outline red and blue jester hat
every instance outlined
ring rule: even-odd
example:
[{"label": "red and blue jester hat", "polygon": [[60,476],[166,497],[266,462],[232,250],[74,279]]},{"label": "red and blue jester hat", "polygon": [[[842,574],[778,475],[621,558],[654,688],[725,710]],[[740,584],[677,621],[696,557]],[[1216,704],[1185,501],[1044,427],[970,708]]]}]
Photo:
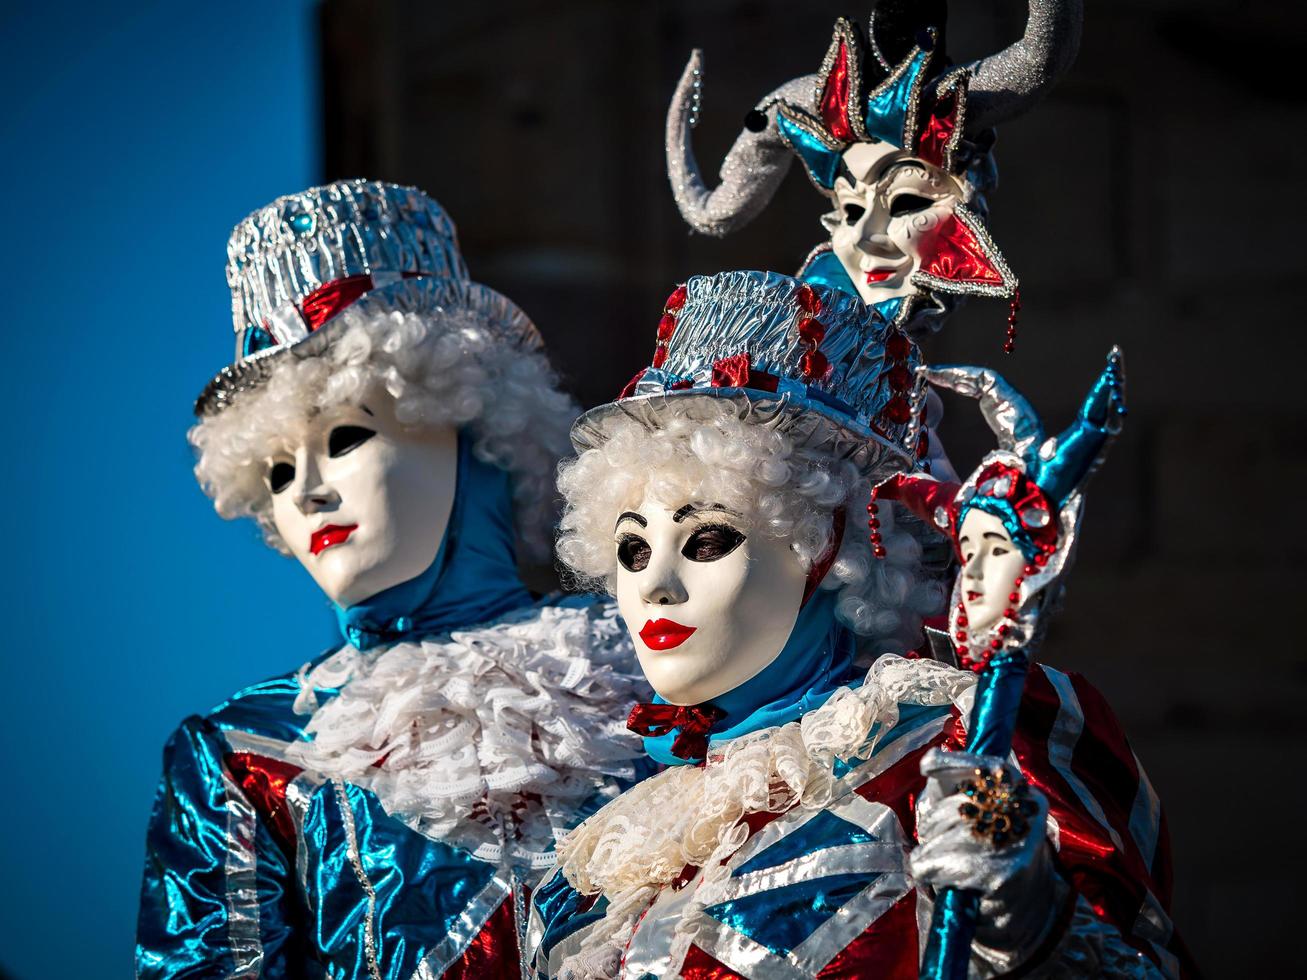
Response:
[{"label": "red and blue jester hat", "polygon": [[[880,500],[897,500],[950,540],[961,560],[959,540],[964,521],[973,509],[995,516],[1027,561],[1000,631],[990,642],[997,649],[1006,633],[1015,628],[1035,640],[1040,611],[1053,599],[1073,554],[1082,514],[1083,488],[1102,461],[1126,414],[1124,365],[1121,350],[1115,346],[1085,399],[1073,423],[1061,433],[1048,438],[1031,404],[1005,380],[988,368],[953,366],[917,369],[921,379],[976,399],[999,444],[960,485],[921,475],[897,474],[874,488],[869,506],[873,551],[883,557],[875,509]],[[962,576],[956,577],[950,615],[950,633],[971,647],[959,646],[958,653],[963,666],[981,669],[990,650],[968,636],[961,600]]]},{"label": "red and blue jester hat", "polygon": [[[722,164],[720,186],[709,191],[701,177],[689,143],[689,128],[696,123],[702,71],[700,52],[694,52],[668,113],[667,165],[677,204],[689,225],[706,234],[724,235],[748,223],[768,202],[796,156],[815,186],[836,205],[822,220],[833,237],[810,254],[798,276],[855,294],[914,337],[937,329],[963,296],[978,295],[1006,298],[1012,303],[1006,349],[1011,350],[1018,301],[1017,280],[985,228],[985,192],[994,187],[993,126],[1027,111],[1069,66],[1077,50],[1082,7],[1080,0],[1031,0],[1024,38],[998,55],[955,67],[945,52],[946,3],[941,0],[881,0],[873,11],[867,36],[856,23],[839,18],[819,72],[789,82],[763,98],[746,117],[746,127]],[[917,167],[932,191],[897,196],[887,181],[890,171],[905,164]],[[894,270],[874,257],[880,247],[867,242],[896,240],[890,218],[900,219],[896,244],[912,253],[909,268]],[[846,204],[846,193],[856,188],[881,199],[884,220],[867,206]],[[860,226],[842,231],[848,247],[841,251],[841,224]]]}]

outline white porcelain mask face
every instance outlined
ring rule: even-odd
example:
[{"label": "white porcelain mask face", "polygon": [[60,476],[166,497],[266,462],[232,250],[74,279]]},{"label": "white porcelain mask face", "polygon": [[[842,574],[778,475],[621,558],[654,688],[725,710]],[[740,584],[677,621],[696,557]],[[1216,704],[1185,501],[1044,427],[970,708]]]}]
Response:
[{"label": "white porcelain mask face", "polygon": [[676,706],[699,704],[737,688],[772,663],[788,640],[800,610],[807,574],[786,540],[750,532],[740,516],[709,504],[682,503],[672,506],[647,498],[636,510],[623,513],[614,529],[618,561],[616,594],[620,611],[630,632],[643,671],[657,694]]},{"label": "white porcelain mask face", "polygon": [[962,559],[961,582],[963,608],[967,616],[969,629],[975,633],[995,625],[1003,616],[1004,610],[1013,605],[1008,599],[1026,563],[1024,555],[1012,541],[1001,520],[989,513],[973,508],[966,515],[960,528],[959,542]]},{"label": "white porcelain mask face", "polygon": [[322,413],[310,420],[282,452],[269,458],[265,475],[272,495],[274,524],[285,543],[333,602],[348,607],[422,574],[434,560],[448,524],[456,489],[458,450],[456,429],[442,427],[417,431],[404,428],[393,417],[393,400],[380,394],[364,402],[364,407],[342,406]]},{"label": "white porcelain mask face", "polygon": [[916,293],[910,277],[934,252],[934,232],[965,197],[963,186],[955,177],[888,144],[856,143],[843,154],[844,163],[857,182],[851,186],[845,177],[835,182],[835,212],[826,218],[833,250],[867,304]]}]

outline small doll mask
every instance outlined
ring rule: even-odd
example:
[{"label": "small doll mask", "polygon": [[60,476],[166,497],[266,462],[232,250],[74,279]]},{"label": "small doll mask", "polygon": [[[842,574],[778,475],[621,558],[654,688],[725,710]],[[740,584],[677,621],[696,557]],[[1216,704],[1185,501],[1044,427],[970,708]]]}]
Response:
[{"label": "small doll mask", "polygon": [[979,509],[972,509],[967,514],[959,530],[958,542],[961,564],[961,604],[973,630],[983,631],[997,623],[1014,600],[1010,598],[1026,563],[1023,553],[1013,542],[1003,523],[998,517]]},{"label": "small doll mask", "polygon": [[421,574],[433,563],[448,525],[457,483],[458,442],[456,429],[445,427],[408,430],[393,417],[393,401],[382,393],[358,406],[341,406],[311,417],[281,451],[267,460],[266,478],[272,497],[272,516],[281,538],[331,600],[340,606],[351,606]]}]

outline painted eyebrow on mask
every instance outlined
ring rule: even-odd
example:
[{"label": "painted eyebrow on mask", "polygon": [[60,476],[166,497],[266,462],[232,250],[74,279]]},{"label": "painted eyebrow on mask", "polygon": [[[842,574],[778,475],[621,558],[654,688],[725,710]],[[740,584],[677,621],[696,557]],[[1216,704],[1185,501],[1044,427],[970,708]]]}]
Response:
[{"label": "painted eyebrow on mask", "polygon": [[693,504],[685,504],[674,513],[672,517],[673,522],[678,523],[682,522],[686,517],[698,512],[707,511],[713,511],[722,512],[733,516],[740,517],[738,513],[720,504],[711,504],[700,507]]},{"label": "painted eyebrow on mask", "polygon": [[1006,536],[997,532],[984,532],[982,536],[984,538],[991,538],[1002,541],[1006,541],[1008,540]]},{"label": "painted eyebrow on mask", "polygon": [[876,179],[878,182],[889,178],[896,170],[907,168],[918,169],[924,171],[929,178],[931,174],[927,164],[923,161],[912,158],[894,161],[887,166]]},{"label": "painted eyebrow on mask", "polygon": [[627,511],[619,515],[614,525],[614,529],[624,521],[629,520],[634,522],[642,527],[647,527],[647,520],[641,515],[635,512]]}]

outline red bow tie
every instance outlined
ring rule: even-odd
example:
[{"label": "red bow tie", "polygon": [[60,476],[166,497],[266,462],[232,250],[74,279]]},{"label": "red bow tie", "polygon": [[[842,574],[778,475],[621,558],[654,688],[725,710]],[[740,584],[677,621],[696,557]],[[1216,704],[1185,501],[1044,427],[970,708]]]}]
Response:
[{"label": "red bow tie", "polygon": [[635,705],[630,713],[627,724],[628,729],[644,737],[663,736],[675,729],[680,730],[671,747],[671,753],[679,758],[688,760],[705,758],[707,752],[708,734],[714,725],[726,716],[726,712],[710,704],[683,706],[667,704],[642,703]]}]

